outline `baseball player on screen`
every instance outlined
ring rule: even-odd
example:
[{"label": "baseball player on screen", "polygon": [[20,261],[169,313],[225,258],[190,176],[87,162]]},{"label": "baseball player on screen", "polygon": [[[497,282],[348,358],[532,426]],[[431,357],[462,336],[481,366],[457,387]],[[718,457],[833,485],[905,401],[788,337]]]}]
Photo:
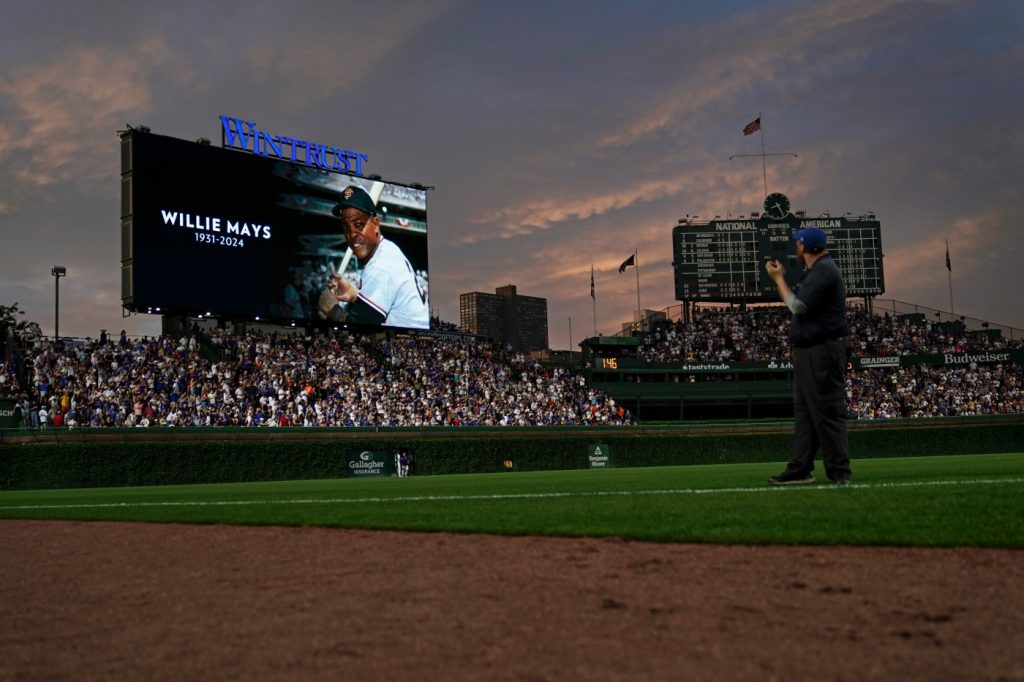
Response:
[{"label": "baseball player on screen", "polygon": [[[319,307],[321,314],[331,321],[346,321],[351,323],[425,329],[429,328],[429,310],[426,297],[418,287],[414,271],[408,260],[396,244],[382,236],[380,228],[381,220],[374,202],[366,190],[351,184],[341,194],[341,200],[331,212],[341,219],[349,247],[362,266],[361,287],[357,288],[339,273],[335,274],[320,296]],[[349,304],[347,310],[341,306],[341,301]]]}]

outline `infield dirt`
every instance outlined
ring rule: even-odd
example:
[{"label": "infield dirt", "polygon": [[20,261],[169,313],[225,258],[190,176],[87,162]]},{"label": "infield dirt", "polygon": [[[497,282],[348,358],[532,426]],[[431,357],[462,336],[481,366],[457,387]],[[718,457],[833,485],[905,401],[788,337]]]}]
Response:
[{"label": "infield dirt", "polygon": [[1024,552],[1007,550],[683,545],[616,540],[462,535],[328,529],[93,522],[1,521],[0,526],[0,679],[307,679],[418,680],[921,679],[1024,679]]}]

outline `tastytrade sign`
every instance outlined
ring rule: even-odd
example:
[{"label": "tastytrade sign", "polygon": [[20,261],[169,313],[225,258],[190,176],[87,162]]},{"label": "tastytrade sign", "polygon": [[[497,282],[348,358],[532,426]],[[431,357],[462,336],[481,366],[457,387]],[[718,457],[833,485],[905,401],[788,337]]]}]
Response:
[{"label": "tastytrade sign", "polygon": [[259,129],[254,122],[221,115],[223,147],[245,151],[263,156],[268,156],[297,163],[302,163],[315,168],[362,175],[362,163],[369,160],[366,154],[281,135],[275,135]]}]

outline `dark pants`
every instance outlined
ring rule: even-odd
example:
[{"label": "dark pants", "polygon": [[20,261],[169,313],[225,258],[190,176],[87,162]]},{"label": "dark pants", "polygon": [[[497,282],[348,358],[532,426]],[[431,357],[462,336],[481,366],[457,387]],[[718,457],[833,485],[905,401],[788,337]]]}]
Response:
[{"label": "dark pants", "polygon": [[794,413],[795,419],[794,454],[787,471],[805,474],[813,471],[815,457],[820,447],[822,451],[826,474],[830,480],[849,477],[850,473],[846,422],[845,375],[847,360],[847,342],[842,338],[804,349],[794,349]]}]

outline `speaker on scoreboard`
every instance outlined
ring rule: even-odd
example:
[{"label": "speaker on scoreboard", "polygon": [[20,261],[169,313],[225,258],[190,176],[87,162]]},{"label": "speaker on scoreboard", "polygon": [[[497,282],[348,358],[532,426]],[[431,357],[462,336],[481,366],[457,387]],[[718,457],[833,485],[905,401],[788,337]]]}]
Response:
[{"label": "speaker on scoreboard", "polygon": [[133,165],[133,138],[135,131],[129,130],[121,133],[121,227],[122,305],[129,308],[133,302],[133,210],[134,206],[132,169]]}]

